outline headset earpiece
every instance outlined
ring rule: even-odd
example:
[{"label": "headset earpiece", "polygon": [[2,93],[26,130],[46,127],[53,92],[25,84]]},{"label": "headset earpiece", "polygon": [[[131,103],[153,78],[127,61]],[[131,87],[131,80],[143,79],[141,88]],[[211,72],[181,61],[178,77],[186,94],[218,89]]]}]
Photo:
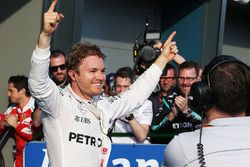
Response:
[{"label": "headset earpiece", "polygon": [[212,105],[212,100],[209,93],[210,89],[207,83],[208,82],[203,81],[199,81],[192,84],[189,97],[189,107],[194,111],[200,114],[201,111],[207,111]]}]

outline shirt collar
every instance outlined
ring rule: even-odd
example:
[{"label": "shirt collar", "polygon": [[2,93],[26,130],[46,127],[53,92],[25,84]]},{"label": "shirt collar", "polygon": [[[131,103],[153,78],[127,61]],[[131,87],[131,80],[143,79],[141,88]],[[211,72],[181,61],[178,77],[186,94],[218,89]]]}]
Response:
[{"label": "shirt collar", "polygon": [[241,117],[233,117],[221,118],[215,119],[211,121],[210,121],[208,125],[213,126],[229,126],[242,125],[246,126],[244,125],[250,125],[250,117],[248,116],[243,116]]}]

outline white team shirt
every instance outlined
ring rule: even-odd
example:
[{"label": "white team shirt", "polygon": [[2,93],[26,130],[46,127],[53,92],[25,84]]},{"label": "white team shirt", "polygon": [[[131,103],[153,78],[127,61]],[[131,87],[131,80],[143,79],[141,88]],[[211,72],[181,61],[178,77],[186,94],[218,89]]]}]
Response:
[{"label": "white team shirt", "polygon": [[[134,115],[136,121],[140,124],[151,125],[153,114],[152,102],[148,100],[146,100],[143,104],[143,105],[137,108],[133,111],[132,112]],[[133,133],[133,132],[130,125],[127,122],[125,118],[125,116],[123,116],[123,117],[117,120],[115,124],[114,131],[112,132],[129,133]],[[136,137],[112,137],[113,144],[114,143],[128,143],[126,144],[133,143],[138,143],[135,138]],[[145,144],[149,144],[150,142],[146,139],[143,143]]]},{"label": "white team shirt", "polygon": [[49,159],[51,167],[99,167],[102,160],[105,167],[106,166],[111,149],[111,144],[109,138],[105,135],[110,127],[114,119],[127,114],[127,111],[131,111],[142,104],[148,97],[157,85],[160,76],[162,72],[159,67],[153,64],[145,73],[141,75],[131,87],[131,89],[120,96],[108,97],[99,96],[90,101],[83,100],[74,93],[69,85],[64,89],[58,88],[48,75],[50,53],[49,48],[43,49],[36,47],[33,53],[31,61],[31,66],[29,78],[29,86],[31,94],[38,100],[39,105],[43,110],[42,120],[44,128],[45,141],[47,146]]},{"label": "white team shirt", "polygon": [[[210,167],[214,167],[218,166],[223,167],[248,167],[250,163],[250,117],[232,117],[230,118],[224,118],[216,119],[210,122],[208,127],[204,127],[202,131],[202,140],[205,162],[205,166]],[[199,141],[200,130],[196,130],[193,132],[188,132],[182,133],[175,137],[167,146],[165,152],[165,166],[170,167],[195,167],[200,166],[198,158],[197,148],[197,144]]]}]

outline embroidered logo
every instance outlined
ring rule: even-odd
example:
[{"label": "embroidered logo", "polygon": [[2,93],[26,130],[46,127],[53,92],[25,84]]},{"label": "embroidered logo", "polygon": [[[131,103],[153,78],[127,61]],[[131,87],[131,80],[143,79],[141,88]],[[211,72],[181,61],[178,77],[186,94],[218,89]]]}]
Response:
[{"label": "embroidered logo", "polygon": [[81,123],[85,123],[90,124],[91,122],[89,118],[83,117],[76,115],[74,119],[75,121]]}]

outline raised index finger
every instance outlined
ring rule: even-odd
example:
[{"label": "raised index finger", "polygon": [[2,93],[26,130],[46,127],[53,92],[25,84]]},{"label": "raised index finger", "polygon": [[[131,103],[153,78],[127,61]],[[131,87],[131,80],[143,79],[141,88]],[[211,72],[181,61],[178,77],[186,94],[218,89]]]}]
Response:
[{"label": "raised index finger", "polygon": [[59,0],[53,0],[53,1],[50,6],[48,10],[48,12],[53,12],[58,1]]},{"label": "raised index finger", "polygon": [[164,46],[168,45],[173,39],[176,34],[176,31],[172,32],[170,36],[168,38],[164,44]]}]

